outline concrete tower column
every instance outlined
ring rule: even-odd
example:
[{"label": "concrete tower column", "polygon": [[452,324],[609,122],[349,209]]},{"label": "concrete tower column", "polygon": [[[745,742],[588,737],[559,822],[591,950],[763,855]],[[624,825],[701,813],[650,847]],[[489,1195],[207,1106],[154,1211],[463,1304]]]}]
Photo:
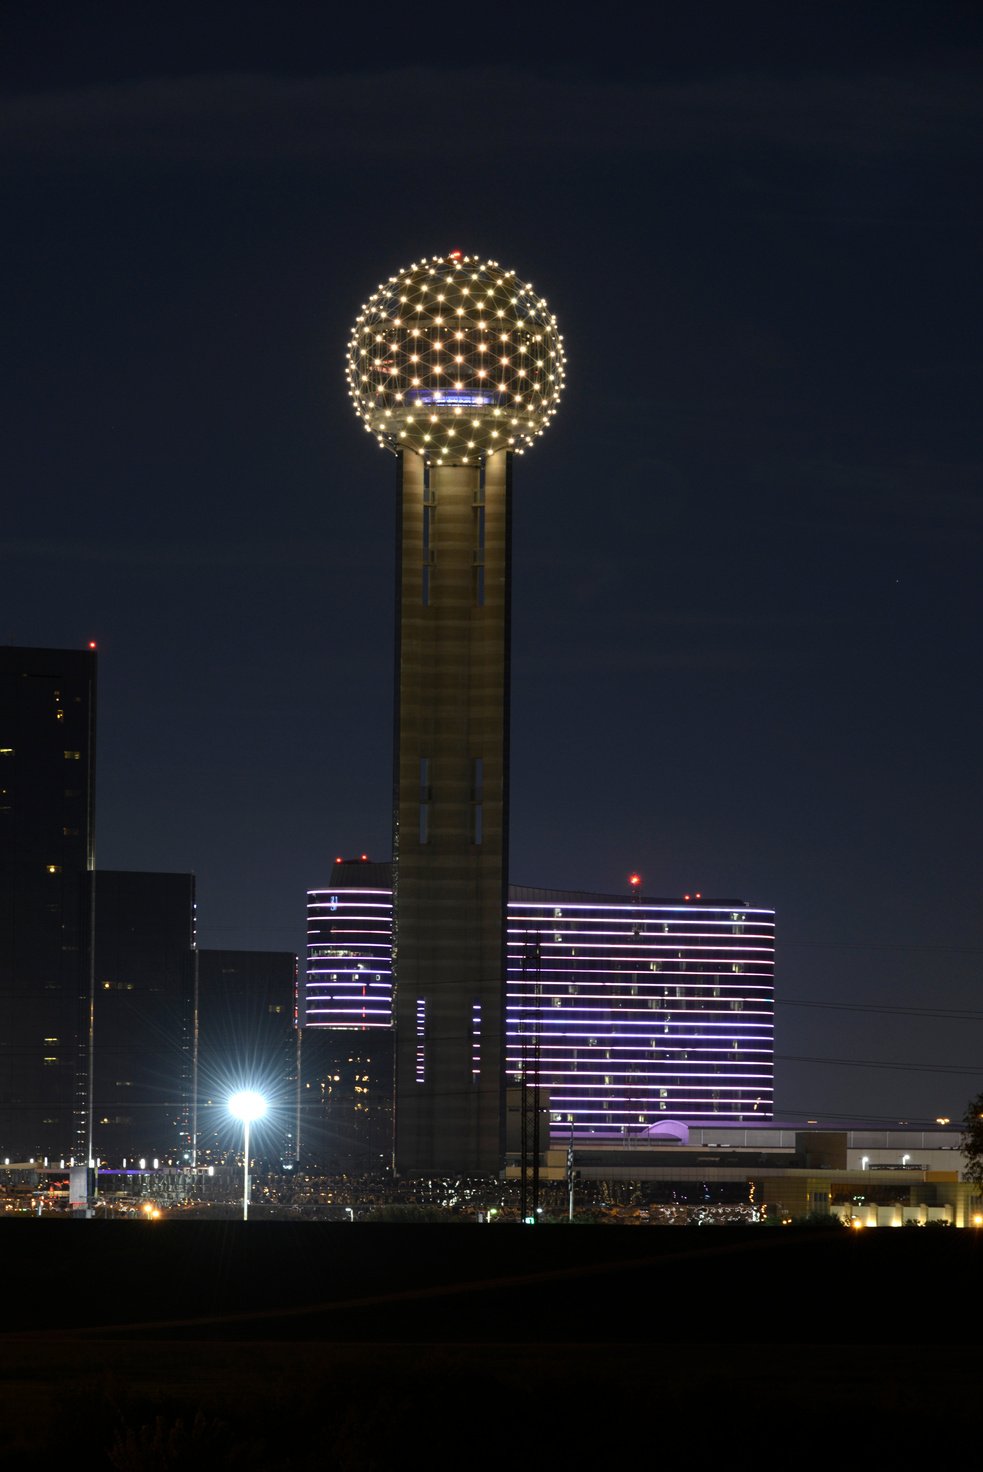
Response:
[{"label": "concrete tower column", "polygon": [[399,474],[396,732],[394,815],[394,947],[396,1050],[395,1164],[403,1174],[494,1173],[501,1167],[505,984],[504,935],[507,871],[511,453],[501,450],[482,465],[425,466],[421,456],[402,453]]}]

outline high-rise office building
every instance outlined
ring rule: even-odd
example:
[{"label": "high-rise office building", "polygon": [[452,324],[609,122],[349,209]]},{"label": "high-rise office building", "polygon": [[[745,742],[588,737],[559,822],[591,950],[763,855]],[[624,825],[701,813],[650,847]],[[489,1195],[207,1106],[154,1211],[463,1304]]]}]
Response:
[{"label": "high-rise office building", "polygon": [[96,655],[93,648],[82,650],[6,648],[0,650],[0,1158],[86,1157],[89,1145],[88,1049],[92,973],[91,872],[94,862],[95,730]]},{"label": "high-rise office building", "polygon": [[[395,1164],[403,1173],[494,1172],[501,1162],[508,807],[508,729],[510,601],[510,508],[513,456],[532,444],[554,414],[564,381],[564,354],[555,318],[539,294],[497,263],[455,252],[401,269],[371,296],[355,323],[349,346],[349,391],[366,429],[398,457],[396,730],[394,776]],[[480,1069],[473,1066],[472,1033],[477,1025],[483,1037]]]},{"label": "high-rise office building", "polygon": [[157,1157],[175,1163],[229,1148],[239,1137],[239,1124],[228,1115],[228,1096],[243,1085],[258,1088],[268,1095],[275,1110],[257,1140],[271,1156],[291,1155],[296,1122],[295,1027],[296,958],[292,953],[197,949],[194,874],[97,870],[95,875],[96,917],[93,1083],[94,1150],[97,1157],[118,1165],[125,1159]]},{"label": "high-rise office building", "polygon": [[190,1160],[192,1127],[192,1081],[195,1041],[195,878],[189,873],[106,871],[96,871],[96,924],[93,1077],[93,1131],[96,1156],[118,1164],[124,1159],[159,1157],[173,1161]]},{"label": "high-rise office building", "polygon": [[[773,1111],[774,961],[774,912],[739,900],[606,895],[511,886],[508,899],[507,1075],[540,1086],[549,1099],[551,1132],[556,1140],[644,1141],[666,1121],[733,1123],[770,1120]],[[336,865],[329,887],[308,894],[308,967],[302,994],[310,1034],[323,1031],[348,1041],[356,1029],[376,1039],[389,1033],[390,890],[388,865]],[[476,1014],[467,1031],[472,1068],[479,1075],[484,1064],[482,1019]]]},{"label": "high-rise office building", "polygon": [[194,875],[94,870],[96,656],[94,646],[84,651],[0,648],[0,1159],[157,1157],[179,1160],[193,1152],[199,1045],[203,1045],[203,1081],[212,1087],[262,1075],[279,1086],[287,1154],[296,1114],[293,1089],[296,958],[290,953],[198,952],[195,939]]}]

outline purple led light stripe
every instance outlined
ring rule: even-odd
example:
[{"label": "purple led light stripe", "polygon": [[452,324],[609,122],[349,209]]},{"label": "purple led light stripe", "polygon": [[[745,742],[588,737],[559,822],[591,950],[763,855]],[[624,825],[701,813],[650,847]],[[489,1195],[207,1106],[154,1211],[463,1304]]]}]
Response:
[{"label": "purple led light stripe", "polygon": [[[659,1019],[657,1038],[671,1036],[676,1041],[683,1040],[688,1036],[698,1040],[721,1035],[730,1036],[730,1024],[709,1021],[704,1025],[709,1029],[717,1029],[717,1032],[685,1034],[661,1032],[663,1027],[693,1026],[692,1021],[682,1021],[666,1023]],[[590,1029],[595,1028],[598,1037],[602,1028],[610,1025],[606,1021],[585,1019],[582,1024],[583,1031],[571,1032],[571,1024],[559,1017],[551,1031],[553,1037],[569,1037],[574,1043],[591,1034]],[[650,1034],[655,1031],[647,1021],[634,1022],[626,1019],[619,1019],[619,1030],[627,1039],[631,1029]],[[526,1026],[523,1036],[535,1036],[536,1029]],[[513,1029],[507,1029],[510,1035],[515,1035]]]},{"label": "purple led light stripe", "polygon": [[417,1084],[425,1084],[425,1049],[426,1027],[426,1000],[418,997],[416,1005],[416,1059],[415,1076]]},{"label": "purple led light stripe", "polygon": [[[769,936],[732,937],[726,945],[720,943],[724,937],[716,933],[681,933],[661,930],[657,932],[634,931],[630,937],[617,941],[608,948],[620,950],[667,948],[678,942],[686,941],[691,948],[703,951],[770,951],[775,947]],[[541,945],[566,946],[575,942],[586,948],[597,948],[610,937],[624,937],[623,930],[582,932],[567,927],[568,933],[557,938],[558,931],[555,925],[533,933],[538,935]],[[509,936],[521,937],[531,933],[525,930],[509,931]],[[522,942],[510,939],[508,945],[516,949]],[[759,942],[751,946],[750,941]]]},{"label": "purple led light stripe", "polygon": [[472,1008],[471,1028],[472,1032],[472,1073],[475,1078],[480,1074],[481,1042],[481,1006],[480,1002],[474,1002]]},{"label": "purple led light stripe", "polygon": [[[357,888],[341,887],[308,891],[309,904],[329,903],[332,896],[344,897],[345,903],[352,904],[356,903],[354,896],[369,895],[378,895],[388,897],[387,901],[382,907],[391,909],[392,905],[391,896],[391,890],[375,888]],[[326,901],[313,899],[312,896],[325,896],[330,898]]]},{"label": "purple led light stripe", "polygon": [[[599,898],[595,901],[537,900],[510,899],[507,904],[510,911],[528,910],[538,910],[544,919],[552,921],[563,916],[572,911],[603,911],[607,914],[614,913],[625,913],[629,915],[673,913],[697,917],[705,913],[730,916],[735,911],[728,905],[695,902],[666,904],[642,900],[635,902],[622,901],[614,902]],[[737,912],[743,915],[757,914],[774,917],[776,911],[741,905]],[[562,916],[554,915],[556,908],[562,912]]]}]

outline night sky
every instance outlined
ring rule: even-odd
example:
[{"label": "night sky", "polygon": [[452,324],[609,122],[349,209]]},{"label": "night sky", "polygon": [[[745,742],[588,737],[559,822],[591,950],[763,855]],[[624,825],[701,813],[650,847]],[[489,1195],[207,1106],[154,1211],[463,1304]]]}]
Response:
[{"label": "night sky", "polygon": [[85,5],[11,0],[0,26],[4,431],[0,445],[0,643],[99,648],[98,865],[196,872],[202,944],[302,950],[305,889],[327,882],[335,854],[387,857],[390,843],[395,462],[362,431],[348,402],[343,361],[351,322],[371,290],[404,263],[457,248],[495,258],[535,284],[558,314],[569,356],[568,392],[551,429],[515,467],[511,878],[519,883],[620,892],[636,866],[650,895],[739,896],[778,914],[777,1113],[783,1117],[956,1118],[983,1083],[980,872],[980,359],[983,16],[977,4],[720,4],[556,10],[398,6],[343,15],[325,4]]}]

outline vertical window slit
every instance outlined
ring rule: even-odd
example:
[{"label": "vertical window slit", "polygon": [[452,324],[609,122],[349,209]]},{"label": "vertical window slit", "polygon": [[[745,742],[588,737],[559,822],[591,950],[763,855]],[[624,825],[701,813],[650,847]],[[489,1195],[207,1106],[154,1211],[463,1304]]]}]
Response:
[{"label": "vertical window slit", "polygon": [[474,600],[477,607],[485,604],[485,546],[486,526],[484,465],[479,471],[479,482],[474,492],[473,511],[474,522],[473,531]]},{"label": "vertical window slit", "polygon": [[483,769],[483,758],[476,757],[472,759],[471,788],[471,840],[474,845],[481,845],[483,838],[483,800],[484,796],[483,787],[484,776]]},{"label": "vertical window slit", "polygon": [[483,606],[485,601],[485,506],[481,504],[474,507],[474,545],[473,552],[474,574],[474,588],[475,602],[477,606]]},{"label": "vertical window slit", "polygon": [[421,756],[419,766],[419,843],[424,844],[429,843],[430,809],[432,797],[430,765],[430,758]]},{"label": "vertical window slit", "polygon": [[434,534],[435,500],[435,492],[431,482],[429,465],[424,470],[422,521],[422,602],[425,607],[431,604],[432,580],[432,572],[435,559],[433,538]]}]

